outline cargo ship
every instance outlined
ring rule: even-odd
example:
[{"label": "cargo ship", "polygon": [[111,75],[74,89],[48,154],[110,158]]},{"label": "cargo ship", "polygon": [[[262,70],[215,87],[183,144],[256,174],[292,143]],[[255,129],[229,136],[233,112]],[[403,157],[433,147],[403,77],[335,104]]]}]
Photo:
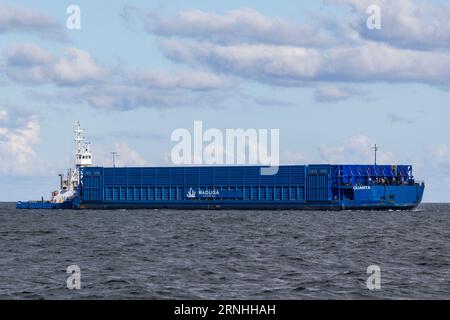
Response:
[{"label": "cargo ship", "polygon": [[217,209],[324,210],[412,210],[421,202],[425,186],[423,182],[415,181],[411,165],[378,165],[375,160],[374,164],[334,164],[280,165],[276,174],[271,175],[261,174],[263,166],[251,165],[211,166],[133,167],[106,167],[94,166],[89,143],[85,142],[79,121],[75,130],[75,167],[68,170],[67,175],[60,175],[60,189],[53,192],[50,200],[32,201],[19,201],[16,205],[17,209],[158,209]]}]

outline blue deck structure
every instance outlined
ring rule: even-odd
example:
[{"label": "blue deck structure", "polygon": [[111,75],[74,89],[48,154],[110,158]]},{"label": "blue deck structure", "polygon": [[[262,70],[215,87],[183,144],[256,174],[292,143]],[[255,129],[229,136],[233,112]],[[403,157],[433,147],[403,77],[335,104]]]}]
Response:
[{"label": "blue deck structure", "polygon": [[76,206],[83,209],[96,208],[110,209],[117,208],[163,208],[186,209],[327,209],[335,210],[350,209],[413,209],[421,202],[425,184],[415,182],[412,172],[412,166],[408,165],[285,165],[280,167],[276,175],[261,175],[261,166],[145,167],[118,168],[114,167],[80,167],[82,177],[79,189],[79,202]]}]

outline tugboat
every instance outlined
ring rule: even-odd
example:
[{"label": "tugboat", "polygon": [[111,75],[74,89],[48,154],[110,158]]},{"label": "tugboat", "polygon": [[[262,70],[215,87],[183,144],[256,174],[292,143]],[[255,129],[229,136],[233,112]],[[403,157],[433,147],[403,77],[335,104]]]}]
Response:
[{"label": "tugboat", "polygon": [[75,127],[74,133],[75,135],[74,140],[76,145],[74,154],[75,162],[75,167],[67,169],[67,175],[59,174],[60,180],[60,186],[58,190],[52,192],[50,200],[44,200],[44,199],[32,201],[20,201],[16,203],[16,209],[74,209],[79,207],[79,186],[81,179],[81,172],[80,168],[92,166],[92,153],[90,149],[90,143],[85,141],[85,137],[83,135],[84,129],[82,129],[79,121],[77,121]]}]

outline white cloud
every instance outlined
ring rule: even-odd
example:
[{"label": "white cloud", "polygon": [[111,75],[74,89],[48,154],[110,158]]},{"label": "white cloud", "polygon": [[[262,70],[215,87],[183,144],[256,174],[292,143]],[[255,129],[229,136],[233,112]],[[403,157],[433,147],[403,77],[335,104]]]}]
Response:
[{"label": "white cloud", "polygon": [[125,110],[143,107],[153,107],[184,106],[190,104],[202,105],[201,101],[209,100],[218,102],[212,98],[213,91],[225,92],[229,89],[232,89],[234,85],[229,79],[210,72],[200,70],[186,69],[170,73],[160,69],[147,69],[135,70],[129,69],[125,66],[105,66],[99,63],[86,51],[76,48],[66,48],[61,56],[55,56],[48,51],[33,44],[17,44],[9,46],[5,51],[5,74],[11,81],[22,84],[37,86],[35,85],[53,84],[59,88],[54,94],[42,94],[34,91],[34,97],[38,99],[45,98],[46,102],[66,100],[78,103],[86,103],[94,107],[109,109],[118,109]]},{"label": "white cloud", "polygon": [[198,71],[184,71],[172,74],[169,74],[162,70],[145,70],[136,72],[133,76],[136,85],[162,89],[172,89],[177,88],[195,90],[206,90],[225,88],[227,85],[226,81],[222,78],[210,72]]},{"label": "white cloud", "polygon": [[262,14],[255,9],[247,8],[236,9],[228,12],[222,15],[195,9],[179,12],[177,16],[173,18],[169,18],[151,14],[144,15],[137,8],[127,7],[123,10],[128,13],[127,17],[130,17],[131,10],[133,10],[144,19],[144,22],[148,31],[162,36],[178,36],[187,37],[221,43],[256,43],[285,45],[312,46],[317,47],[328,46],[336,42],[328,30],[316,26],[312,21],[303,25],[296,24],[279,17],[269,17]]},{"label": "white cloud", "polygon": [[[330,147],[323,144],[318,148],[319,155],[323,162],[330,163],[374,163],[374,150],[373,152],[374,141],[367,136],[363,135],[356,135],[345,139],[343,145],[338,147]],[[392,163],[394,159],[393,153],[380,149],[377,153],[377,163],[384,164]]]},{"label": "white cloud", "polygon": [[76,84],[80,83],[84,84],[89,82],[102,79],[106,75],[106,71],[96,63],[90,54],[83,50],[75,48],[66,48],[63,55],[59,59],[52,67],[51,70],[58,83],[63,84]]},{"label": "white cloud", "polygon": [[336,86],[328,85],[320,87],[316,90],[315,97],[316,101],[323,103],[337,102],[340,101],[345,100],[355,95],[361,94],[359,90],[355,89],[354,87],[344,86]]},{"label": "white cloud", "polygon": [[11,80],[28,84],[41,84],[52,83],[59,86],[85,84],[94,81],[101,81],[106,74],[106,70],[97,64],[89,53],[80,49],[74,48],[66,48],[63,55],[57,58],[46,50],[33,44],[17,44],[9,47],[6,51],[6,61],[7,63],[5,68],[6,74]]},{"label": "white cloud", "polygon": [[118,166],[144,166],[149,163],[135,150],[131,148],[128,144],[124,142],[120,142],[115,145],[115,150],[120,154],[117,158],[116,162]]},{"label": "white cloud", "polygon": [[[199,70],[183,70],[170,73],[159,69],[154,70],[146,69],[134,71],[123,66],[117,67],[105,67],[96,62],[88,52],[74,48],[67,48],[61,57],[55,57],[46,50],[31,44],[24,44],[10,46],[5,52],[7,64],[4,70],[8,79],[19,84],[34,85],[34,90],[27,92],[28,97],[36,101],[40,101],[54,105],[59,105],[61,100],[76,104],[85,103],[96,108],[126,110],[145,107],[163,108],[168,107],[180,107],[189,105],[204,106],[212,105],[216,106],[229,97],[226,92],[232,89],[234,85],[229,79],[219,76],[213,73]],[[52,84],[59,88],[52,93],[46,93],[40,92],[37,85]]]},{"label": "white cloud", "polygon": [[225,46],[202,42],[167,40],[162,42],[161,47],[166,56],[177,62],[205,66],[217,71],[229,73],[271,84],[286,85],[301,85],[307,82],[315,81],[330,82],[352,82],[356,83],[374,81],[399,82],[418,82],[432,84],[447,85],[450,81],[450,56],[442,52],[426,52],[394,48],[384,44],[368,42],[358,46],[344,46],[321,50],[309,48],[287,46],[257,45],[242,44]]},{"label": "white cloud", "polygon": [[144,166],[149,165],[148,161],[137,151],[129,146],[126,142],[122,141],[115,144],[113,148],[109,150],[107,150],[101,146],[97,146],[94,152],[94,157],[93,159],[94,165],[101,166],[111,167],[113,164],[113,158],[112,151],[117,152],[115,159],[115,163],[117,167],[123,166],[127,167],[140,166]]},{"label": "white cloud", "polygon": [[[146,107],[157,108],[179,107],[194,106],[198,107],[219,106],[221,102],[228,98],[226,89],[221,93],[205,91],[198,93],[192,91],[195,89],[185,89],[178,87],[172,87],[169,93],[166,89],[161,90],[146,86],[139,85],[123,82],[125,83],[113,84],[87,85],[68,92],[64,97],[73,102],[86,102],[91,106],[98,108],[114,110],[129,110]],[[62,97],[57,95],[50,99],[54,101]]]},{"label": "white cloud", "polygon": [[305,154],[290,150],[286,150],[282,155],[281,158],[281,162],[285,164],[306,164],[310,161],[310,157],[306,155]]},{"label": "white cloud", "polygon": [[5,54],[7,62],[10,65],[26,66],[43,65],[48,64],[54,61],[55,57],[51,53],[44,49],[34,44],[30,43],[20,43],[11,45],[7,48]]},{"label": "white cloud", "polygon": [[167,40],[162,43],[163,52],[170,58],[178,62],[206,66],[220,72],[225,72],[266,82],[279,83],[295,83],[316,77],[322,63],[322,58],[319,51],[312,49],[284,46],[277,46],[257,44],[255,45],[243,44],[226,46],[216,45],[205,42],[181,42],[174,40]]},{"label": "white cloud", "polygon": [[18,124],[13,127],[6,126],[6,123],[10,123],[8,113],[4,110],[0,110],[0,174],[5,175],[38,175],[43,169],[42,161],[37,156],[33,148],[39,142],[40,128],[39,122],[35,116],[31,116],[26,119],[20,124]]},{"label": "white cloud", "polygon": [[[367,39],[384,42],[388,43],[395,46],[423,50],[438,48],[450,48],[450,25],[449,21],[450,13],[450,4],[435,3],[427,1],[409,0],[328,0],[327,2],[336,4],[349,6],[354,9],[358,21],[357,26],[357,30],[362,37]],[[378,5],[381,10],[381,29],[377,30],[371,30],[366,27],[366,20],[368,16],[366,9],[371,5]]]},{"label": "white cloud", "polygon": [[[223,14],[194,10],[181,11],[176,17],[162,17],[156,14],[146,14],[133,9],[143,20],[148,31],[164,38],[160,46],[165,56],[176,62],[208,69],[216,73],[233,75],[271,85],[294,86],[320,85],[315,94],[316,101],[329,102],[343,100],[361,93],[355,86],[346,86],[345,83],[357,84],[371,82],[405,83],[410,82],[446,87],[450,82],[450,52],[443,50],[433,50],[439,48],[448,48],[450,44],[449,20],[450,6],[439,4],[426,4],[413,0],[388,1],[384,0],[329,0],[334,5],[343,5],[353,9],[352,14],[332,19],[316,17],[309,29],[284,19],[266,16],[253,9],[238,9]],[[373,4],[381,5],[382,30],[370,30],[366,27],[367,7]],[[317,41],[311,41],[315,36]]]},{"label": "white cloud", "polygon": [[6,4],[0,4],[0,33],[13,32],[35,33],[47,38],[50,38],[56,40],[64,40],[63,30],[57,20],[46,14],[25,8]]},{"label": "white cloud", "polygon": [[[130,6],[125,7],[123,17],[139,16],[146,25],[147,30],[159,36],[170,38],[161,40],[161,49],[166,56],[176,62],[188,65],[195,68],[185,71],[169,73],[161,70],[129,70],[125,67],[115,68],[102,65],[86,51],[76,48],[66,48],[62,55],[55,55],[44,49],[32,44],[13,45],[5,51],[4,73],[10,80],[29,85],[44,84],[53,84],[64,89],[66,95],[76,97],[76,101],[103,108],[131,109],[143,106],[162,107],[174,105],[187,105],[205,97],[194,97],[194,91],[209,91],[229,89],[233,86],[228,75],[279,86],[316,86],[315,98],[319,102],[331,102],[343,100],[360,94],[356,84],[371,82],[388,82],[395,83],[414,82],[447,87],[450,82],[450,53],[444,50],[431,50],[438,47],[422,45],[419,39],[449,43],[447,5],[423,4],[414,0],[399,0],[394,3],[383,0],[368,1],[340,0],[328,0],[332,4],[348,6],[353,9],[353,14],[344,18],[309,18],[312,23],[300,23],[277,17],[267,16],[253,9],[241,8],[221,14],[194,9],[183,11],[174,17],[165,17]],[[0,26],[22,25],[26,31],[26,23],[44,24],[47,18],[34,12],[6,5],[4,12],[0,12]],[[382,30],[373,31],[352,22],[367,19],[365,10],[369,4],[379,4],[382,8]],[[347,26],[335,30],[338,20],[344,19]],[[28,17],[30,21],[24,23],[23,16]],[[170,96],[162,90],[172,90]],[[416,47],[407,43],[420,43]],[[388,39],[389,34],[394,34],[393,39]],[[205,99],[211,99],[212,94]]]}]

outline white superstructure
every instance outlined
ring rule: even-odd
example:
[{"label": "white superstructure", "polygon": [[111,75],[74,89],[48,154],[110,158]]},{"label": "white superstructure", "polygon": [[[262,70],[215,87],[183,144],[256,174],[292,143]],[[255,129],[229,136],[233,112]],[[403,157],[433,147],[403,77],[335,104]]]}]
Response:
[{"label": "white superstructure", "polygon": [[75,125],[75,131],[74,129],[75,137],[74,139],[75,143],[75,151],[74,155],[75,161],[75,168],[69,168],[67,172],[66,176],[60,174],[60,189],[52,193],[52,202],[59,203],[69,200],[73,198],[77,195],[77,188],[80,180],[79,171],[80,173],[79,167],[92,166],[92,153],[90,149],[90,143],[85,141],[85,137],[82,135],[84,131],[81,127],[80,123],[78,120]]},{"label": "white superstructure", "polygon": [[78,122],[77,120],[76,126],[74,131],[75,135],[76,150],[75,153],[75,164],[77,168],[81,167],[82,166],[88,166],[92,165],[92,154],[90,150],[90,143],[86,142],[84,136],[83,138],[82,134],[84,130],[81,128],[79,120]]}]

